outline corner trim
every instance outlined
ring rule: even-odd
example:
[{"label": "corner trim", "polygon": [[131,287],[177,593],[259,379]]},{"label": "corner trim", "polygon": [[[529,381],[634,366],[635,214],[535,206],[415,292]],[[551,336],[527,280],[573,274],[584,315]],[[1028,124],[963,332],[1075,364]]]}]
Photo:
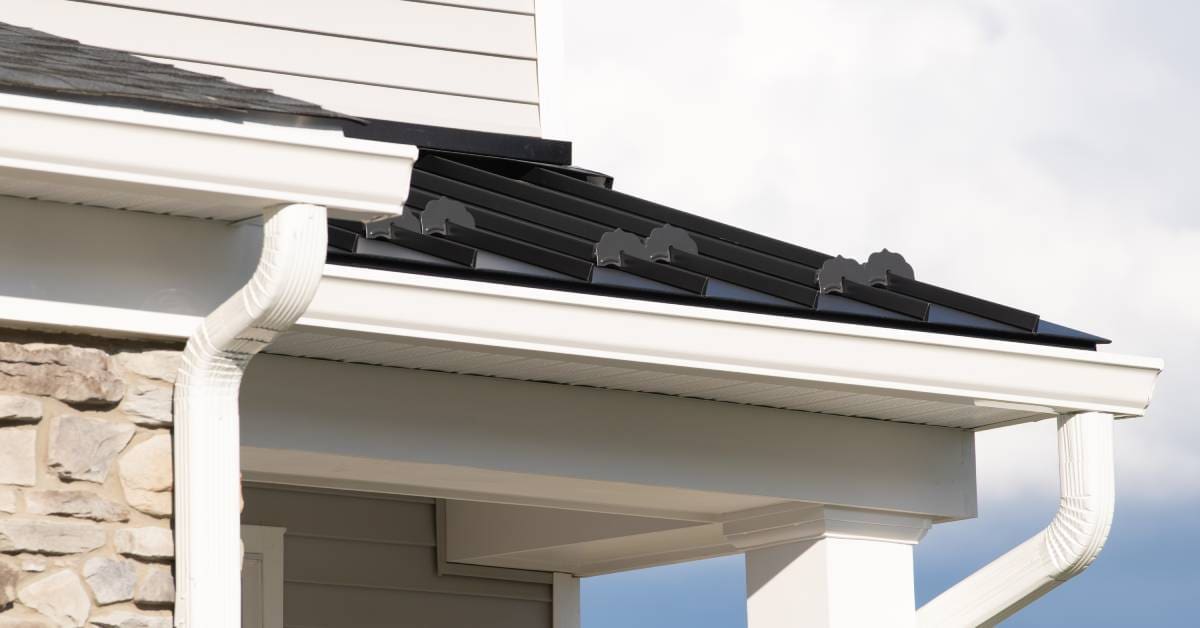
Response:
[{"label": "corner trim", "polygon": [[563,0],[535,0],[535,32],[537,51],[538,99],[541,134],[542,138],[565,139],[568,135],[565,80],[566,74],[564,33],[566,4]]}]

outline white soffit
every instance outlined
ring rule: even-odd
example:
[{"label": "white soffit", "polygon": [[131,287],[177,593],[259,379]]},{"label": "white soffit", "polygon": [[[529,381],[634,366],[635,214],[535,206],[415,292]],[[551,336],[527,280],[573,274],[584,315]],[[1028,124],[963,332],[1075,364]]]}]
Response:
[{"label": "white soffit", "polygon": [[264,207],[282,203],[307,203],[325,206],[333,213],[395,214],[401,211],[417,149],[412,146],[347,139],[339,131],[232,122],[5,94],[0,94],[0,126],[5,140],[0,144],[0,195],[203,218],[234,221],[261,215]]},{"label": "white soffit", "polygon": [[1060,412],[1102,411],[1124,416],[1143,415],[1162,365],[1161,360],[1024,344],[632,300],[350,267],[327,266],[317,294],[304,317],[269,348],[270,353],[361,363],[646,392],[823,413],[973,429],[1044,418]]}]

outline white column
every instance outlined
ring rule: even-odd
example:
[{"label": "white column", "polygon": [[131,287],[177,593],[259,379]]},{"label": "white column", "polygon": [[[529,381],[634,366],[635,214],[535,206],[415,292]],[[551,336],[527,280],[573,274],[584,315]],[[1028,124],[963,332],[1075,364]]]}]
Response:
[{"label": "white column", "polygon": [[579,578],[569,574],[556,572],[553,576],[552,612],[553,620],[553,628],[580,628],[581,622],[580,587]]},{"label": "white column", "polygon": [[866,628],[880,626],[903,628],[915,626],[915,606],[912,549],[928,529],[930,520],[920,517],[829,507],[811,507],[725,524],[726,538],[746,551],[746,581],[748,628]]}]

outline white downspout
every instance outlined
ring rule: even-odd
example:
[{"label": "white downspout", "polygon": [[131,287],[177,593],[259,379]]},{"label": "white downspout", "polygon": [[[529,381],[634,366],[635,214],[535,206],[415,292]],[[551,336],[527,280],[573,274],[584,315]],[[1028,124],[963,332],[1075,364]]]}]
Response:
[{"label": "white downspout", "polygon": [[[241,624],[241,581],[236,575],[241,571],[239,444],[238,394],[242,377],[250,359],[303,314],[317,290],[326,256],[326,208],[313,205],[295,204],[268,209],[264,214],[264,243],[259,263],[249,282],[208,316],[188,340],[175,389],[175,417],[174,434],[176,469],[185,470],[197,468],[191,461],[204,461],[205,473],[177,473],[175,492],[175,527],[178,591],[175,611],[177,626],[197,628],[233,627]],[[220,525],[196,525],[201,521],[219,521]]]},{"label": "white downspout", "polygon": [[1084,413],[1058,418],[1058,438],[1060,493],[1060,507],[1049,526],[1025,542],[963,580],[917,610],[918,626],[922,628],[947,628],[993,626],[1087,568],[1100,552],[1108,536],[1114,511],[1113,416],[1105,413]]}]

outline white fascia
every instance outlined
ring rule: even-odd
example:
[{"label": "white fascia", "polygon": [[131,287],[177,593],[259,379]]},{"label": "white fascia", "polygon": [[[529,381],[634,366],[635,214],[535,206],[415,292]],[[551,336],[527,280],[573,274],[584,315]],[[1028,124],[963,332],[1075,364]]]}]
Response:
[{"label": "white fascia", "polygon": [[848,389],[880,394],[950,400],[968,404],[1005,404],[1043,408],[1049,413],[1096,411],[1132,417],[1146,412],[1162,360],[1026,344],[652,302],[349,267],[326,266],[319,290],[296,328],[315,332],[341,330],[387,337],[399,337],[603,360],[624,366],[655,367]]},{"label": "white fascia", "polygon": [[[280,204],[303,203],[323,206],[340,213],[383,215],[399,213],[406,192],[417,147],[344,138],[342,132],[225,121],[6,94],[0,94],[0,126],[5,140],[0,144],[0,194],[23,196],[22,189],[51,188],[61,201],[100,205],[87,196],[141,199],[152,211],[224,220],[237,220],[260,215],[263,208]],[[81,198],[61,197],[77,186]]]}]

